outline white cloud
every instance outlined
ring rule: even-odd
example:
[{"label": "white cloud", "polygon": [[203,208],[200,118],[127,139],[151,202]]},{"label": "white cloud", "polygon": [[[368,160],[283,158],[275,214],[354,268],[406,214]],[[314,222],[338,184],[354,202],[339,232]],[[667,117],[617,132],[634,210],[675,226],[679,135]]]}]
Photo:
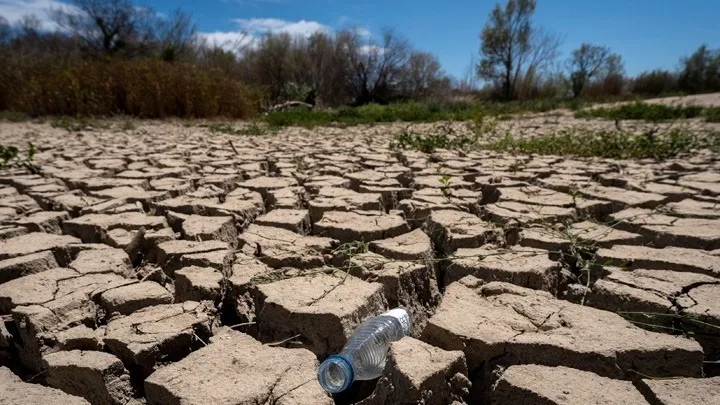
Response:
[{"label": "white cloud", "polygon": [[236,19],[232,21],[239,26],[239,31],[220,31],[199,33],[200,37],[205,39],[209,44],[220,47],[227,50],[235,52],[247,47],[254,47],[262,35],[268,33],[287,33],[294,36],[298,36],[307,37],[316,32],[331,32],[330,27],[315,21],[299,20],[301,21],[290,21],[272,18],[253,18],[249,19]]},{"label": "white cloud", "polygon": [[368,38],[372,36],[372,32],[366,28],[364,27],[355,27],[354,29],[358,36]]},{"label": "white cloud", "polygon": [[49,29],[53,29],[57,28],[56,24],[49,18],[49,11],[56,9],[62,9],[70,11],[75,9],[74,7],[62,2],[54,0],[0,0],[0,14],[12,24],[19,23],[23,16],[33,14],[39,19],[42,24],[42,28]]},{"label": "white cloud", "polygon": [[385,52],[385,48],[375,45],[362,45],[359,49],[361,54],[370,55],[370,54],[377,55],[381,55]]},{"label": "white cloud", "polygon": [[219,47],[232,52],[237,52],[247,47],[253,47],[257,40],[256,38],[247,33],[237,31],[229,32],[216,31],[214,32],[198,33],[199,36],[207,41],[207,43],[213,46]]},{"label": "white cloud", "polygon": [[316,32],[326,32],[330,31],[330,27],[315,21],[299,20],[301,21],[290,21],[272,18],[253,18],[251,19],[237,19],[233,20],[242,30],[249,33],[254,36],[261,35],[265,33],[286,33],[306,37]]}]

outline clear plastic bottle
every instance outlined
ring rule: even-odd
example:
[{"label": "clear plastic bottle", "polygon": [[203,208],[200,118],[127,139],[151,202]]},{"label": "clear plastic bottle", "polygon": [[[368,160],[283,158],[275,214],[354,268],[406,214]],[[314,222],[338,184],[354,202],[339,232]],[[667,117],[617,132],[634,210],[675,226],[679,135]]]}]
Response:
[{"label": "clear plastic bottle", "polygon": [[339,354],[328,357],[320,366],[318,370],[318,379],[322,387],[328,392],[333,394],[345,391],[356,380],[371,380],[380,377],[384,369],[388,350],[391,342],[399,340],[403,337],[410,335],[412,328],[411,316],[408,310],[401,308],[396,308],[366,321],[358,326]]}]

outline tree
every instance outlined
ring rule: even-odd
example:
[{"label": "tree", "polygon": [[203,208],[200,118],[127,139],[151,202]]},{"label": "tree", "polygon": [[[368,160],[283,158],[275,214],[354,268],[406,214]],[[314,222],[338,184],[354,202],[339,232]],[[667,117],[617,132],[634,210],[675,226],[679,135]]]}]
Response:
[{"label": "tree", "polygon": [[390,29],[385,29],[382,33],[382,42],[377,42],[371,39],[364,39],[356,30],[350,31],[346,30],[340,33],[338,39],[347,59],[348,72],[346,78],[347,88],[357,106],[371,102],[388,103],[394,96],[393,91],[399,82],[401,70],[407,62],[411,48],[408,42]]},{"label": "tree", "polygon": [[399,91],[402,98],[421,100],[436,96],[444,92],[449,91],[450,86],[450,80],[444,72],[438,59],[433,55],[427,52],[413,51],[409,56],[406,64],[402,70],[399,87]]},{"label": "tree", "polygon": [[579,97],[586,83],[601,72],[605,68],[611,53],[608,47],[583,43],[579,48],[573,51],[568,62],[569,73],[574,97]]},{"label": "tree", "polygon": [[537,80],[541,77],[545,69],[557,58],[559,45],[563,42],[559,37],[547,31],[533,25],[531,19],[536,7],[536,0],[508,0],[504,8],[497,4],[489,16],[488,21],[480,34],[481,42],[480,52],[481,59],[477,67],[478,76],[499,86],[501,90],[501,98],[507,100],[516,98],[518,81],[528,82],[528,78],[533,77]]},{"label": "tree", "polygon": [[676,74],[666,70],[652,70],[654,71],[644,72],[638,75],[632,82],[632,93],[649,96],[658,96],[671,93],[676,91],[678,78]]},{"label": "tree", "polygon": [[164,60],[171,61],[186,56],[192,51],[194,39],[196,35],[196,26],[191,15],[177,8],[168,18],[159,18],[157,21],[157,37],[161,51],[161,55]]},{"label": "tree", "polygon": [[702,45],[689,57],[682,60],[682,69],[679,76],[679,86],[680,90],[690,93],[695,93],[720,91],[720,50],[712,50],[706,45]]},{"label": "tree", "polygon": [[481,33],[481,39],[482,43],[480,51],[482,56],[478,68],[478,73],[481,78],[501,82],[503,97],[508,100],[514,97],[515,79],[519,70],[519,59],[530,50],[531,17],[535,10],[536,4],[535,0],[510,0],[506,3],[504,11],[498,3],[489,15],[489,20]]},{"label": "tree", "polygon": [[151,28],[148,22],[150,10],[136,7],[128,0],[73,0],[71,4],[80,12],[64,9],[55,9],[51,15],[52,18],[59,26],[82,40],[88,50],[98,53],[115,54],[127,48],[133,43],[144,43],[152,36]]},{"label": "tree", "polygon": [[0,45],[4,45],[10,41],[12,37],[12,30],[9,23],[7,19],[0,15]]}]

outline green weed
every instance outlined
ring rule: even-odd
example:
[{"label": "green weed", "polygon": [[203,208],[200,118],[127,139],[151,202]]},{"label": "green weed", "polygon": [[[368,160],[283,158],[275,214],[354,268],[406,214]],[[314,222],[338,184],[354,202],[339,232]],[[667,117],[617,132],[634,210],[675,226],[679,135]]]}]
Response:
[{"label": "green weed", "polygon": [[642,120],[654,122],[670,120],[696,118],[702,115],[705,109],[698,106],[669,106],[657,104],[651,104],[639,102],[629,104],[625,104],[615,107],[607,107],[580,110],[574,114],[578,118],[601,118],[619,120]]},{"label": "green weed", "polygon": [[695,150],[703,148],[717,149],[718,145],[719,134],[700,136],[688,131],[679,129],[674,129],[666,133],[660,134],[649,132],[638,136],[621,131],[585,132],[566,131],[551,135],[523,139],[508,135],[501,139],[485,146],[485,148],[496,151],[503,151],[526,154],[554,155],[584,157],[601,157],[619,159],[641,159],[650,158],[658,160],[662,160],[689,153]]},{"label": "green weed", "polygon": [[66,117],[61,117],[51,122],[51,126],[54,128],[64,129],[70,132],[91,131],[99,129],[109,129],[110,125],[106,123],[99,121],[81,117],[80,118]]},{"label": "green weed", "polygon": [[20,122],[28,121],[30,118],[28,115],[22,112],[14,111],[0,111],[0,121],[6,121],[15,123]]},{"label": "green weed", "polygon": [[230,124],[226,123],[217,123],[209,126],[208,129],[214,133],[222,133],[231,135],[248,136],[261,136],[270,134],[278,131],[278,128],[273,126],[259,125],[255,123],[239,128],[237,128]]},{"label": "green weed", "polygon": [[120,130],[124,132],[133,131],[136,129],[136,126],[134,122],[130,120],[127,120],[123,121],[120,127]]},{"label": "green weed", "polygon": [[7,170],[19,168],[23,168],[33,174],[39,174],[41,170],[39,166],[33,163],[33,159],[36,152],[36,147],[32,142],[28,142],[28,149],[25,156],[21,155],[18,147],[14,146],[10,146],[0,145],[0,170]]},{"label": "green weed", "polygon": [[418,102],[395,103],[386,105],[370,104],[358,107],[344,107],[332,109],[294,109],[268,113],[265,117],[266,122],[275,126],[300,126],[308,128],[333,125],[338,126],[368,125],[401,121],[406,122],[470,121],[475,119],[478,115],[498,117],[502,119],[510,119],[513,114],[545,112],[560,108],[570,108],[575,109],[580,107],[577,101],[547,100],[501,103],[485,103],[465,101],[435,101],[422,103]]},{"label": "green weed", "polygon": [[432,134],[420,134],[407,131],[404,131],[396,136],[390,147],[395,149],[416,150],[426,153],[430,153],[437,149],[461,149],[475,142],[475,140],[467,136],[453,136],[446,133]]},{"label": "green weed", "polygon": [[707,108],[704,115],[707,122],[714,123],[720,123],[720,107],[713,107],[711,108]]}]

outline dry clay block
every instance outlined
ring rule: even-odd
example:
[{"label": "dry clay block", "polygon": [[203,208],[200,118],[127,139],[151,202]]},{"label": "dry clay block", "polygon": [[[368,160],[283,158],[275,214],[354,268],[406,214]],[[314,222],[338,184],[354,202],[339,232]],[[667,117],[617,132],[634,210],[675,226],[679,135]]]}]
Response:
[{"label": "dry clay block", "polygon": [[445,292],[442,302],[423,333],[422,340],[447,350],[464,350],[469,368],[504,366],[519,364],[537,364],[551,366],[566,366],[592,372],[609,378],[636,379],[639,375],[700,377],[704,353],[699,344],[691,339],[646,331],[635,326],[616,314],[555,299],[548,293],[497,282],[476,286],[482,283],[479,279],[468,277],[449,286]]},{"label": "dry clay block", "polygon": [[456,401],[462,401],[462,397],[467,396],[471,384],[467,377],[467,370],[464,354],[460,351],[446,351],[412,338],[408,337],[392,343],[389,349],[385,369],[371,397],[363,401],[358,405],[385,404],[408,405],[414,404],[435,405],[443,405]]},{"label": "dry clay block", "polygon": [[390,307],[402,306],[410,310],[413,316],[413,331],[412,335],[417,337],[423,330],[429,314],[433,312],[441,297],[436,279],[435,270],[432,265],[414,261],[393,261],[377,254],[368,252],[356,255],[347,262],[348,272],[352,275],[367,281],[371,280],[384,285],[383,293]]},{"label": "dry clay block", "polygon": [[83,398],[67,394],[57,389],[46,387],[38,384],[26,383],[13,373],[6,367],[0,367],[0,399],[0,403],[4,405],[45,405],[52,404],[75,405],[89,405],[90,403]]},{"label": "dry clay block", "polygon": [[148,405],[223,404],[332,405],[334,400],[327,396],[319,385],[316,378],[317,359],[311,352],[303,349],[289,349],[264,346],[247,335],[233,331],[227,331],[212,338],[209,345],[191,354],[181,361],[167,366],[155,372],[145,380],[145,389]]},{"label": "dry clay block", "polygon": [[556,291],[560,274],[560,264],[548,258],[548,251],[536,249],[512,247],[508,249],[497,249],[491,246],[474,249],[457,249],[456,258],[452,259],[445,272],[445,286],[468,275],[472,275],[485,281],[499,281],[512,283],[524,287],[552,292]]},{"label": "dry clay block", "polygon": [[0,260],[27,255],[47,250],[52,250],[54,254],[56,250],[67,250],[71,244],[80,243],[80,239],[65,235],[58,235],[43,233],[30,233],[9,239],[0,241]]},{"label": "dry clay block", "polygon": [[493,388],[492,397],[492,403],[499,405],[517,405],[532,404],[555,405],[598,404],[648,405],[641,393],[636,390],[631,381],[615,380],[588,372],[565,367],[549,367],[537,365],[518,365],[509,367],[504,373]]},{"label": "dry clay block", "polygon": [[47,371],[47,383],[51,386],[72,395],[83,397],[93,404],[125,405],[132,400],[133,390],[130,381],[130,376],[120,360],[111,354],[97,351],[86,351],[75,350],[57,352],[43,356],[44,364]]},{"label": "dry clay block", "polygon": [[370,241],[395,237],[410,231],[410,228],[403,218],[397,215],[383,213],[372,211],[356,211],[350,212],[332,211],[324,214],[321,220],[313,225],[313,231],[316,235],[328,237],[339,240],[342,244],[355,241]]},{"label": "dry clay block", "polygon": [[367,318],[382,313],[387,305],[382,293],[383,287],[380,283],[368,283],[350,275],[331,275],[321,274],[293,277],[280,281],[257,285],[256,306],[260,340],[273,342],[284,340],[296,335],[316,354],[325,356],[339,351],[356,327]]},{"label": "dry clay block", "polygon": [[691,378],[660,380],[652,380],[646,379],[642,380],[638,383],[638,387],[645,395],[652,405],[707,405],[720,403],[720,377],[714,377],[712,378]]},{"label": "dry clay block", "polygon": [[290,267],[305,269],[319,267],[325,264],[325,254],[331,253],[333,248],[338,245],[337,241],[331,238],[314,236],[304,236],[286,229],[262,226],[252,224],[240,236],[241,252],[248,256],[258,257],[261,261],[273,268]]},{"label": "dry clay block", "polygon": [[201,347],[203,343],[197,337],[204,339],[210,335],[209,326],[211,319],[211,310],[207,305],[195,302],[189,301],[184,303],[159,305],[143,309],[130,315],[112,320],[108,323],[104,342],[109,351],[119,357],[129,369],[138,369],[141,374],[146,376],[152,373],[159,362],[171,361],[181,359],[194,349]]},{"label": "dry clay block", "polygon": [[190,266],[182,269],[175,272],[175,298],[177,302],[190,301],[202,301],[207,300],[218,301],[222,298],[223,292],[223,275],[213,268],[205,267]]}]

